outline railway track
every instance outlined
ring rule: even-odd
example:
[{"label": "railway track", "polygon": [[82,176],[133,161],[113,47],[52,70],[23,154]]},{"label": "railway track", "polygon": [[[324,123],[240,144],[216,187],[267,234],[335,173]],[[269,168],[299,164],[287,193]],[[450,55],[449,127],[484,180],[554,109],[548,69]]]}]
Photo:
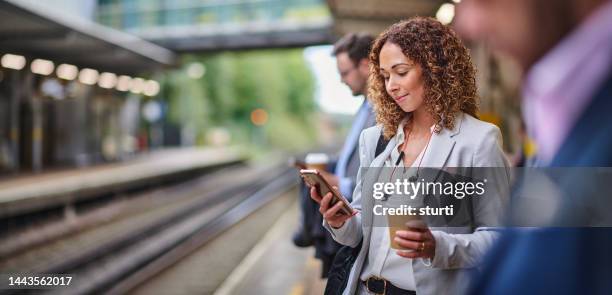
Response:
[{"label": "railway track", "polygon": [[[44,290],[1,290],[0,294],[38,294],[42,292],[50,294],[123,294],[170,266],[215,238],[215,237],[292,187],[296,182],[294,169],[275,166],[255,173],[232,174],[225,170],[226,184],[215,187],[215,183],[207,185],[208,191],[202,196],[185,200],[180,205],[170,204],[163,210],[158,210],[147,217],[139,219],[140,225],[116,234],[107,235],[105,239],[93,247],[63,251],[62,258],[27,267],[21,266],[21,272],[33,274],[69,274],[74,277],[70,287]],[[196,190],[178,186],[165,192],[169,194],[198,194]],[[129,228],[129,225],[117,226],[119,228]]]}]

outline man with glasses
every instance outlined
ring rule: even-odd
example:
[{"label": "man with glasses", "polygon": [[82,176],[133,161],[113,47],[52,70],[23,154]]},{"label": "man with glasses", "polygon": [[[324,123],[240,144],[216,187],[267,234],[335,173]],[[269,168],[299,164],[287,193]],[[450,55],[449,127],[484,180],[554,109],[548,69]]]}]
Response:
[{"label": "man with glasses", "polygon": [[[367,83],[369,72],[369,63],[368,56],[374,38],[370,35],[363,33],[349,33],[335,43],[332,55],[336,57],[337,66],[342,82],[348,86],[354,96],[365,96],[367,91]],[[375,117],[368,102],[365,98],[356,115],[341,151],[338,156],[338,160],[332,173],[321,171],[326,180],[332,185],[338,187],[341,193],[351,201],[356,182],[356,176],[359,168],[358,139],[362,130],[375,125]],[[322,226],[322,218],[318,211],[318,205],[310,197],[308,189],[304,186],[300,194],[303,217],[301,229],[294,235],[293,240],[298,247],[316,246],[316,257],[323,261],[323,276],[326,277],[330,265],[339,246]]]}]

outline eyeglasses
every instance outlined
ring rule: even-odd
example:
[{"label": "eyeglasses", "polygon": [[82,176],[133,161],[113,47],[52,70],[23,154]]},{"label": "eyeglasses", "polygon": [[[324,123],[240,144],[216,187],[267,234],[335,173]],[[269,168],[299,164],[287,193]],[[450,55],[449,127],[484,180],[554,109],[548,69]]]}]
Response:
[{"label": "eyeglasses", "polygon": [[349,75],[351,75],[349,74],[358,68],[355,66],[354,66],[349,69],[345,71],[340,71],[340,75],[343,79]]}]

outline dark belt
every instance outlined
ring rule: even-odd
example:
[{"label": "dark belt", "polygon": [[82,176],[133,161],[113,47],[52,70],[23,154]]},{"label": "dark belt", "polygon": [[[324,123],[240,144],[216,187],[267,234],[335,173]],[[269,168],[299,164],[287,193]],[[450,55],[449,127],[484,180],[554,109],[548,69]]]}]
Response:
[{"label": "dark belt", "polygon": [[377,277],[369,277],[366,281],[362,281],[368,291],[375,294],[394,295],[416,295],[416,291],[402,289],[393,285],[387,280],[383,278]]}]

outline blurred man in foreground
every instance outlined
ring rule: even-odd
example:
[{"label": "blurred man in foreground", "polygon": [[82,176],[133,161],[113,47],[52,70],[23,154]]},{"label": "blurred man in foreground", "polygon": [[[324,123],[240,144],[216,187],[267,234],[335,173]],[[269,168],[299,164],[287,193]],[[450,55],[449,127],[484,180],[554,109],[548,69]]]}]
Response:
[{"label": "blurred man in foreground", "polygon": [[[538,148],[536,163],[540,167],[612,167],[612,116],[608,115],[612,107],[612,1],[600,0],[463,0],[457,9],[456,27],[465,38],[486,41],[495,49],[514,57],[524,71],[523,82],[523,113],[528,132],[536,141]],[[589,208],[596,215],[610,210],[610,201],[599,203],[602,194],[609,199],[609,194],[592,192],[580,184],[590,180],[576,178],[557,183],[561,193],[561,205],[552,227],[529,229],[508,230],[490,254],[482,275],[474,283],[470,293],[477,294],[612,294],[612,231],[607,212],[599,223],[590,223],[588,214],[567,210],[572,204]],[[572,190],[576,199],[566,198]],[[561,227],[564,222],[577,227]]]}]

